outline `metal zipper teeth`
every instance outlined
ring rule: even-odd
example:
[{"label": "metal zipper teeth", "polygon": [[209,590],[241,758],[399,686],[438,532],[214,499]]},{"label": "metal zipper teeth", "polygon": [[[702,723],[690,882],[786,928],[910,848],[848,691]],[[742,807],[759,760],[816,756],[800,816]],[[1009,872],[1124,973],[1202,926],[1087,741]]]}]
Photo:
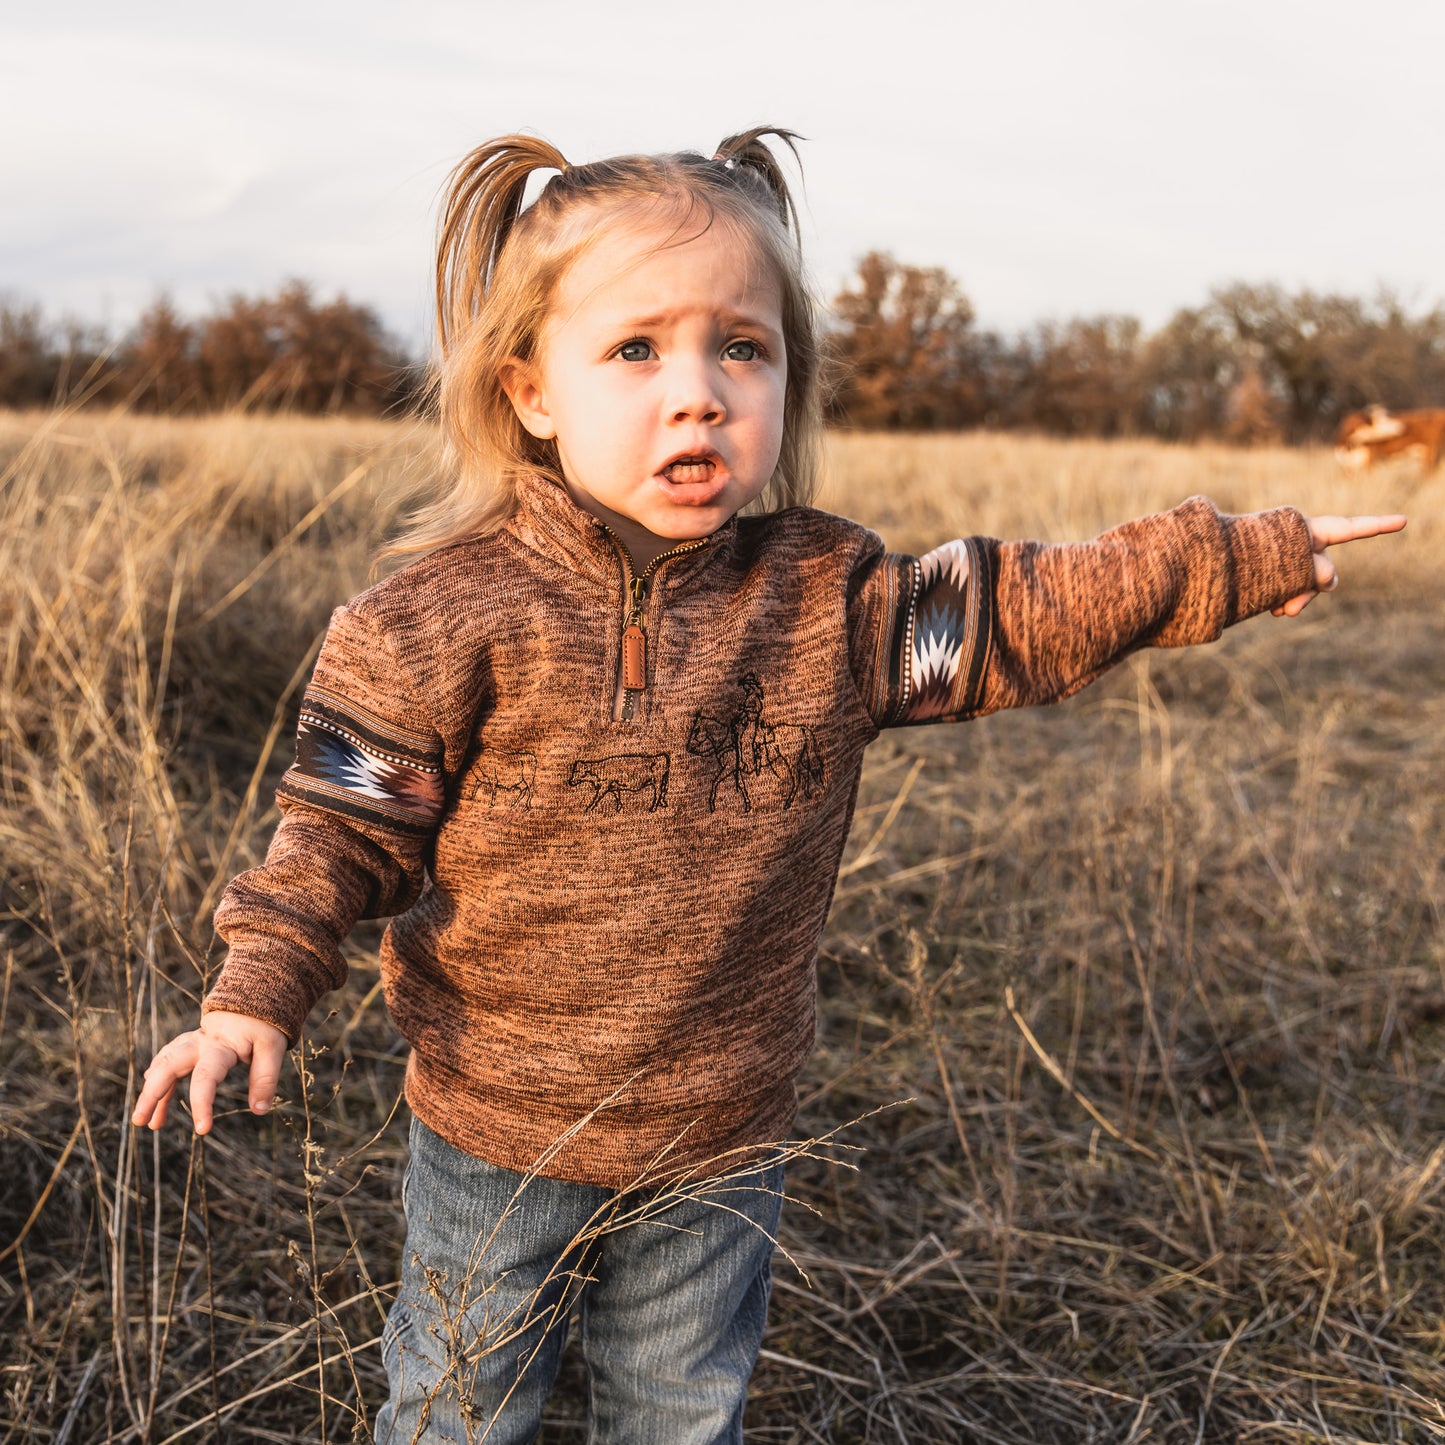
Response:
[{"label": "metal zipper teeth", "polygon": [[[639,581],[646,588],[653,575],[662,563],[703,549],[711,542],[710,537],[693,540],[654,557],[639,575],[626,545],[613,529],[599,519],[594,519],[597,526],[610,537],[624,562],[628,582],[624,589],[624,596],[630,599],[626,604],[623,626],[624,630],[634,622],[640,625],[646,590],[640,598],[632,594],[632,586]],[[640,689],[624,688],[620,721],[631,721]]]}]

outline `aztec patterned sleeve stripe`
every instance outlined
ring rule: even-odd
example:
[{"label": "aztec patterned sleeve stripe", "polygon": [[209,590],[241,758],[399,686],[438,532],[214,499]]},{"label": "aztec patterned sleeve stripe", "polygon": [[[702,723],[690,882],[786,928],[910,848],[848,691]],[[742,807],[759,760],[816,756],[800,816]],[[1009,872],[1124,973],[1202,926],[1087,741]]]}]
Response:
[{"label": "aztec patterned sleeve stripe", "polygon": [[898,582],[879,637],[886,654],[877,673],[886,690],[882,706],[875,714],[882,726],[904,726],[966,718],[978,711],[992,631],[993,586],[990,541],[969,537],[949,542],[918,558],[890,557]]},{"label": "aztec patterned sleeve stripe", "polygon": [[362,707],[314,684],[306,693],[299,719],[296,762],[280,783],[277,796],[403,833],[428,836],[439,821],[445,800],[441,741],[385,722]]}]

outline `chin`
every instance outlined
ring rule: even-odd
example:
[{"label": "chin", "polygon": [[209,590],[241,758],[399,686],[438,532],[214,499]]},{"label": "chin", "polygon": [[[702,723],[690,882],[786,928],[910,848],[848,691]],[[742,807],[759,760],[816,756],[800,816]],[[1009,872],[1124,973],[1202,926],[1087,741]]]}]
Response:
[{"label": "chin", "polygon": [[655,535],[673,541],[693,540],[710,535],[725,523],[732,514],[725,509],[713,506],[690,510],[681,515],[674,513],[646,524]]},{"label": "chin", "polygon": [[653,535],[671,544],[675,544],[702,539],[711,535],[723,524],[723,520],[710,524],[699,523],[690,527],[675,526],[662,530],[653,530]]}]

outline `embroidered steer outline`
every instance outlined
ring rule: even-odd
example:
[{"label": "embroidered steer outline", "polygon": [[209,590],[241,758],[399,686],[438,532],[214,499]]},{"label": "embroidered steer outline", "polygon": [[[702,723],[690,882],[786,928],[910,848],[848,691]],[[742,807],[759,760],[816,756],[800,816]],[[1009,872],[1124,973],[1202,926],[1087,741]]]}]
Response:
[{"label": "embroidered steer outline", "polygon": [[467,775],[466,799],[475,801],[485,792],[489,793],[488,811],[496,807],[499,793],[510,794],[510,808],[531,808],[537,763],[535,755],[529,752],[500,749],[488,749],[483,751]]},{"label": "embroidered steer outline", "polygon": [[584,811],[596,811],[606,798],[612,799],[612,812],[623,811],[625,796],[649,795],[645,811],[652,812],[665,804],[670,770],[670,754],[622,754],[590,759],[580,759],[575,761],[568,779],[569,787],[589,785],[595,790]]}]

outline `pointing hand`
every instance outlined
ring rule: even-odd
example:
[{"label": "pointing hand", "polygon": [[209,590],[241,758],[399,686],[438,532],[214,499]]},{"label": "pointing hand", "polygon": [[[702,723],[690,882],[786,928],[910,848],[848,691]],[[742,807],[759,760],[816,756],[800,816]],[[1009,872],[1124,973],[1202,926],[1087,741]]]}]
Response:
[{"label": "pointing hand", "polygon": [[1338,576],[1332,559],[1328,556],[1327,548],[1332,545],[1400,531],[1406,524],[1407,518],[1400,514],[1349,517],[1326,515],[1307,519],[1314,552],[1314,589],[1290,599],[1272,610],[1275,616],[1298,616],[1318,592],[1333,591],[1338,584]]}]

